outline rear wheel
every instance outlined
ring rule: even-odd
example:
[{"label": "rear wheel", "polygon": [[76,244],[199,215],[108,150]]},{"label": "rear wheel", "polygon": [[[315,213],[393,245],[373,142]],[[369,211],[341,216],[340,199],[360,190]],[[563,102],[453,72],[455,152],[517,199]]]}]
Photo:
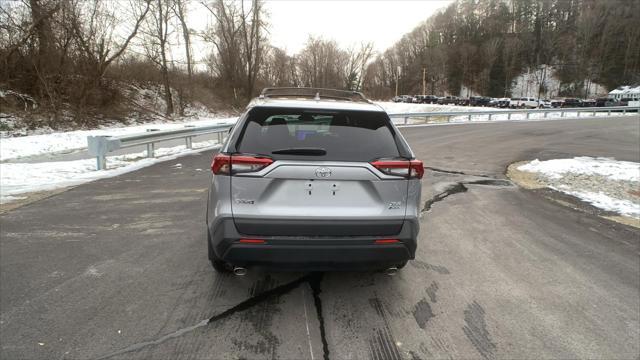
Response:
[{"label": "rear wheel", "polygon": [[232,271],[232,266],[226,262],[216,256],[211,243],[211,237],[208,230],[207,233],[207,237],[208,257],[214,270],[219,273],[228,273]]}]

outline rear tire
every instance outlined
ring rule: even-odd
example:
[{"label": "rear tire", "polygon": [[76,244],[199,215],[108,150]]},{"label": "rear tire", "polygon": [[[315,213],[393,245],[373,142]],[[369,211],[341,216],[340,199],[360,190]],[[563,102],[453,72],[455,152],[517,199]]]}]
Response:
[{"label": "rear tire", "polygon": [[408,261],[406,260],[401,263],[397,264],[396,267],[397,269],[401,269],[405,267],[407,265]]},{"label": "rear tire", "polygon": [[219,273],[230,273],[232,270],[232,266],[226,262],[216,256],[211,243],[211,237],[207,229],[207,237],[208,257],[214,270]]}]

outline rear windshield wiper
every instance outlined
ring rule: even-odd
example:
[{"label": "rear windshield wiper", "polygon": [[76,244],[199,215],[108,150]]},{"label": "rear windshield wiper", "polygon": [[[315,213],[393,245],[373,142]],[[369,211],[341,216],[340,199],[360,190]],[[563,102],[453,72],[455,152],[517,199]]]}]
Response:
[{"label": "rear windshield wiper", "polygon": [[273,154],[299,155],[314,156],[321,156],[326,155],[326,150],[321,148],[284,148],[282,149],[278,149],[271,152]]}]

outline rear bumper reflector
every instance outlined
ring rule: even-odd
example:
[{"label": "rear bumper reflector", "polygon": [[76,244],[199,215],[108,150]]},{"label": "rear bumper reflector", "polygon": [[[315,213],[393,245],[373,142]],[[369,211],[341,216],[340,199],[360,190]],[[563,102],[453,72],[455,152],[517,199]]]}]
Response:
[{"label": "rear bumper reflector", "polygon": [[265,240],[259,239],[241,239],[237,242],[241,243],[250,244],[265,244],[266,242]]},{"label": "rear bumper reflector", "polygon": [[399,240],[395,239],[379,239],[374,241],[374,244],[390,244],[399,243]]}]

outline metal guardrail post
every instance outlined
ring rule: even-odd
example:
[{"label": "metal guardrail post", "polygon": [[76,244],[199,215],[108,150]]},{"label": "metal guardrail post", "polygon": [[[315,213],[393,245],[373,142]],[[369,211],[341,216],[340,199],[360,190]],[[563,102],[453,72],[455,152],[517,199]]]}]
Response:
[{"label": "metal guardrail post", "polygon": [[549,112],[547,111],[545,111],[544,114],[544,118],[547,118],[547,116]]},{"label": "metal guardrail post", "polygon": [[223,134],[222,132],[218,132],[217,136],[218,138],[218,144],[222,144],[223,142]]},{"label": "metal guardrail post", "polygon": [[565,112],[561,110],[560,115],[561,119],[562,117],[563,119]]},{"label": "metal guardrail post", "polygon": [[[146,145],[147,149],[146,150],[147,154],[147,158],[151,158],[154,157],[155,149],[155,143],[151,142]],[[146,129],[146,132],[150,132],[159,131],[159,129]]]},{"label": "metal guardrail post", "polygon": [[471,119],[472,115],[470,113],[468,116],[468,121],[471,122]]},{"label": "metal guardrail post", "polygon": [[[186,138],[185,136],[186,147],[187,149],[191,149],[193,148],[192,143],[192,138],[191,136],[187,136]],[[195,128],[195,125],[186,125],[183,127],[188,128]]]},{"label": "metal guardrail post", "polygon": [[106,156],[104,155],[100,155],[96,157],[97,162],[96,163],[97,170],[101,170],[106,169]]},{"label": "metal guardrail post", "polygon": [[611,114],[611,110],[608,110],[607,112],[607,116],[610,116]]},{"label": "metal guardrail post", "polygon": [[408,117],[405,116],[404,119],[404,124],[406,125],[408,122]]},{"label": "metal guardrail post", "polygon": [[488,121],[491,121],[492,115],[493,114],[488,114]]},{"label": "metal guardrail post", "polygon": [[451,115],[447,115],[447,123],[450,123],[451,121]]},{"label": "metal guardrail post", "polygon": [[530,119],[530,112],[527,112],[526,115],[526,119]]},{"label": "metal guardrail post", "polygon": [[511,120],[511,112],[508,112],[507,116],[508,114],[508,116],[507,120]]}]

